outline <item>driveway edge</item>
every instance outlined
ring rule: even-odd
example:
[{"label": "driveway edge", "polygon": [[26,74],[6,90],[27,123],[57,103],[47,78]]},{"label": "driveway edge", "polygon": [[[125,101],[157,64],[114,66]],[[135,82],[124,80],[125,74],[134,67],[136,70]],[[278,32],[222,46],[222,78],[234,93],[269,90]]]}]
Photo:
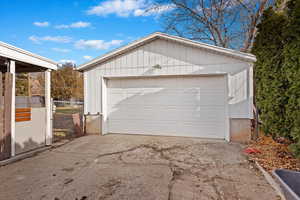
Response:
[{"label": "driveway edge", "polygon": [[264,176],[266,180],[273,188],[276,192],[281,198],[282,200],[286,200],[286,199],[279,185],[267,171],[256,161],[255,160],[255,164],[260,171]]}]

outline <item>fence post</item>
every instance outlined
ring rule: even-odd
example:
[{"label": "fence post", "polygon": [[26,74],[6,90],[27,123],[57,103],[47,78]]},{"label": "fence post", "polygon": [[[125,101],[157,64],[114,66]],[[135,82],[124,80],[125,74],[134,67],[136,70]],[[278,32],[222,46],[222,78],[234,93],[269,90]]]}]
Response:
[{"label": "fence post", "polygon": [[4,145],[4,141],[5,139],[4,136],[5,136],[4,131],[4,112],[3,108],[4,110],[3,93],[3,83],[2,72],[0,72],[0,160],[4,159],[3,158]]},{"label": "fence post", "polygon": [[[12,154],[12,137],[11,139],[12,133],[12,123],[11,119],[12,109],[12,74],[8,72],[5,73],[4,93],[4,103],[2,100],[3,110],[2,116],[3,118],[3,126],[2,131],[1,144],[0,160],[3,160],[9,158]],[[1,96],[2,98],[2,93]]]}]

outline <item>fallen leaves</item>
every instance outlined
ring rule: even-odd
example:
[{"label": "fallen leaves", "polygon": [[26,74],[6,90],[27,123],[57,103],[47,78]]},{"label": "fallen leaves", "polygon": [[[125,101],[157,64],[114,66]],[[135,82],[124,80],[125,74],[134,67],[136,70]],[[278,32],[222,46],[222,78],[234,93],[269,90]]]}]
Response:
[{"label": "fallen leaves", "polygon": [[262,136],[256,141],[251,143],[251,144],[243,151],[249,155],[249,159],[253,161],[257,161],[263,168],[270,172],[271,171],[278,168],[288,169],[293,170],[300,171],[300,160],[296,159],[291,153],[288,148],[288,144],[287,142],[277,141],[273,140],[273,138],[269,136]]}]

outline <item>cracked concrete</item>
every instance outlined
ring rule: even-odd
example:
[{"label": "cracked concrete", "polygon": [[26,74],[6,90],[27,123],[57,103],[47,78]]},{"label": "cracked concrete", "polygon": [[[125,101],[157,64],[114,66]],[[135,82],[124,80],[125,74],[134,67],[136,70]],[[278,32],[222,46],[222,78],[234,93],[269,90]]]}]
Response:
[{"label": "cracked concrete", "polygon": [[77,139],[61,147],[40,154],[34,157],[9,165],[0,168],[0,199],[13,200],[26,199],[61,200],[83,200],[87,199],[106,200],[118,200],[122,199],[139,200],[187,200],[191,199],[216,200],[243,200],[258,199],[262,200],[279,199],[260,173],[254,168],[241,153],[241,146],[237,144],[230,144],[222,141],[172,137],[121,135],[109,135],[105,136],[88,136]]}]

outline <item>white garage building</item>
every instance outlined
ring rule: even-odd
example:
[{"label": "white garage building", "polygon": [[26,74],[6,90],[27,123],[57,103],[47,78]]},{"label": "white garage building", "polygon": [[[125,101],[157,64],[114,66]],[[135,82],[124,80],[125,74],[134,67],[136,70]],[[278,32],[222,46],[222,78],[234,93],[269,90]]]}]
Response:
[{"label": "white garage building", "polygon": [[256,59],[253,55],[214,46],[162,33],[155,33],[81,65],[78,69],[84,72],[84,99],[85,103],[84,110],[86,117],[86,131],[90,133],[113,133],[178,136],[225,139],[226,140],[245,141],[249,140],[251,132],[251,120],[253,116],[253,63]]}]

